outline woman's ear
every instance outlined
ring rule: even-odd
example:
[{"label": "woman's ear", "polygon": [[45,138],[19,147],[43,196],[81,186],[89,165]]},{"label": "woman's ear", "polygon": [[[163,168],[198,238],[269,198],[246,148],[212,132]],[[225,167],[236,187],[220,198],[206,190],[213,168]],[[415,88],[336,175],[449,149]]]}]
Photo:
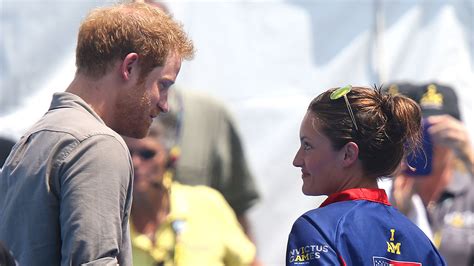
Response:
[{"label": "woman's ear", "polygon": [[348,167],[358,160],[359,150],[358,145],[354,142],[349,142],[345,144],[341,150],[342,164],[343,167]]}]

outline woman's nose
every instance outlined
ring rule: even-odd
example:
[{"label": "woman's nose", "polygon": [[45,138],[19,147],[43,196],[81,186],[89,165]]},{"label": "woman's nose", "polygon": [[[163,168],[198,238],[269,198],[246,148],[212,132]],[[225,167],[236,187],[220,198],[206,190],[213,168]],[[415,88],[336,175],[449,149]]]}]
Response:
[{"label": "woman's nose", "polygon": [[300,151],[298,150],[293,160],[293,165],[296,167],[301,167],[302,165],[301,160],[299,154],[300,156]]}]

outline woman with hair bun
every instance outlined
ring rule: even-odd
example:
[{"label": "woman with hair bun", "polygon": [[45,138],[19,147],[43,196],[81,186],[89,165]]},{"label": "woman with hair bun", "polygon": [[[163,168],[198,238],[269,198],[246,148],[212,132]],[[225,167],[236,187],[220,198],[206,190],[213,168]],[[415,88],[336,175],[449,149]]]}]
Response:
[{"label": "woman with hair bun", "polygon": [[378,188],[377,181],[380,177],[390,176],[399,169],[401,163],[407,155],[419,148],[421,137],[421,112],[419,106],[412,100],[403,96],[386,94],[377,88],[354,87],[350,86],[330,89],[316,97],[310,104],[302,122],[300,130],[300,146],[293,162],[294,166],[301,168],[303,183],[302,190],[305,195],[312,196],[328,195],[319,208],[308,211],[296,220],[289,235],[285,265],[445,265],[444,260],[430,241],[420,229],[390,204],[384,190]]}]

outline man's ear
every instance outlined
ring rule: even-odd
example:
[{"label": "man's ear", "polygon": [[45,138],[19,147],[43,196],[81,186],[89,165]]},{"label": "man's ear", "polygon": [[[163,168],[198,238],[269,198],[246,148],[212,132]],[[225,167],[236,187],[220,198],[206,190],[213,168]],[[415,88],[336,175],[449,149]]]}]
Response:
[{"label": "man's ear", "polygon": [[138,63],[138,54],[136,53],[128,53],[122,61],[120,67],[120,75],[123,79],[127,81],[132,79],[134,75],[138,75],[139,74]]},{"label": "man's ear", "polygon": [[342,166],[345,167],[351,166],[352,164],[358,160],[359,150],[359,148],[357,144],[353,142],[349,142],[345,144],[341,150],[341,156]]}]

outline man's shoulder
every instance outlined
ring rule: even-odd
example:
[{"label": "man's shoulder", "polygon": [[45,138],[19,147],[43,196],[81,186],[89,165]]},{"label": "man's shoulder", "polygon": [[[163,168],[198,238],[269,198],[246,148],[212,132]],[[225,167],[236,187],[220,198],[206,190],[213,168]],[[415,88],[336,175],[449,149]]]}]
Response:
[{"label": "man's shoulder", "polygon": [[98,135],[107,135],[122,140],[119,135],[91,114],[83,110],[71,108],[60,108],[62,109],[50,110],[29,130],[28,134],[33,134],[40,131],[50,131],[69,135],[81,142],[88,138]]},{"label": "man's shoulder", "polygon": [[190,199],[195,200],[206,203],[215,203],[219,201],[225,201],[224,197],[220,192],[213,188],[208,186],[202,185],[195,185],[195,186],[183,184],[176,182],[174,182],[172,186],[173,191],[183,195]]},{"label": "man's shoulder", "polygon": [[192,206],[192,209],[204,211],[208,213],[222,213],[226,209],[231,209],[230,205],[227,202],[222,194],[218,191],[210,187],[201,185],[193,186],[181,184],[177,182],[174,182],[172,188],[172,194],[174,194],[174,198],[179,200],[175,202],[181,202],[187,205]]},{"label": "man's shoulder", "polygon": [[59,163],[75,150],[81,147],[86,147],[106,155],[113,148],[115,152],[120,151],[120,157],[127,158],[128,150],[123,138],[91,114],[85,111],[72,108],[60,108],[62,109],[51,110],[46,113],[22,138],[25,145],[33,144],[36,149],[49,150],[47,153],[54,157]]}]

